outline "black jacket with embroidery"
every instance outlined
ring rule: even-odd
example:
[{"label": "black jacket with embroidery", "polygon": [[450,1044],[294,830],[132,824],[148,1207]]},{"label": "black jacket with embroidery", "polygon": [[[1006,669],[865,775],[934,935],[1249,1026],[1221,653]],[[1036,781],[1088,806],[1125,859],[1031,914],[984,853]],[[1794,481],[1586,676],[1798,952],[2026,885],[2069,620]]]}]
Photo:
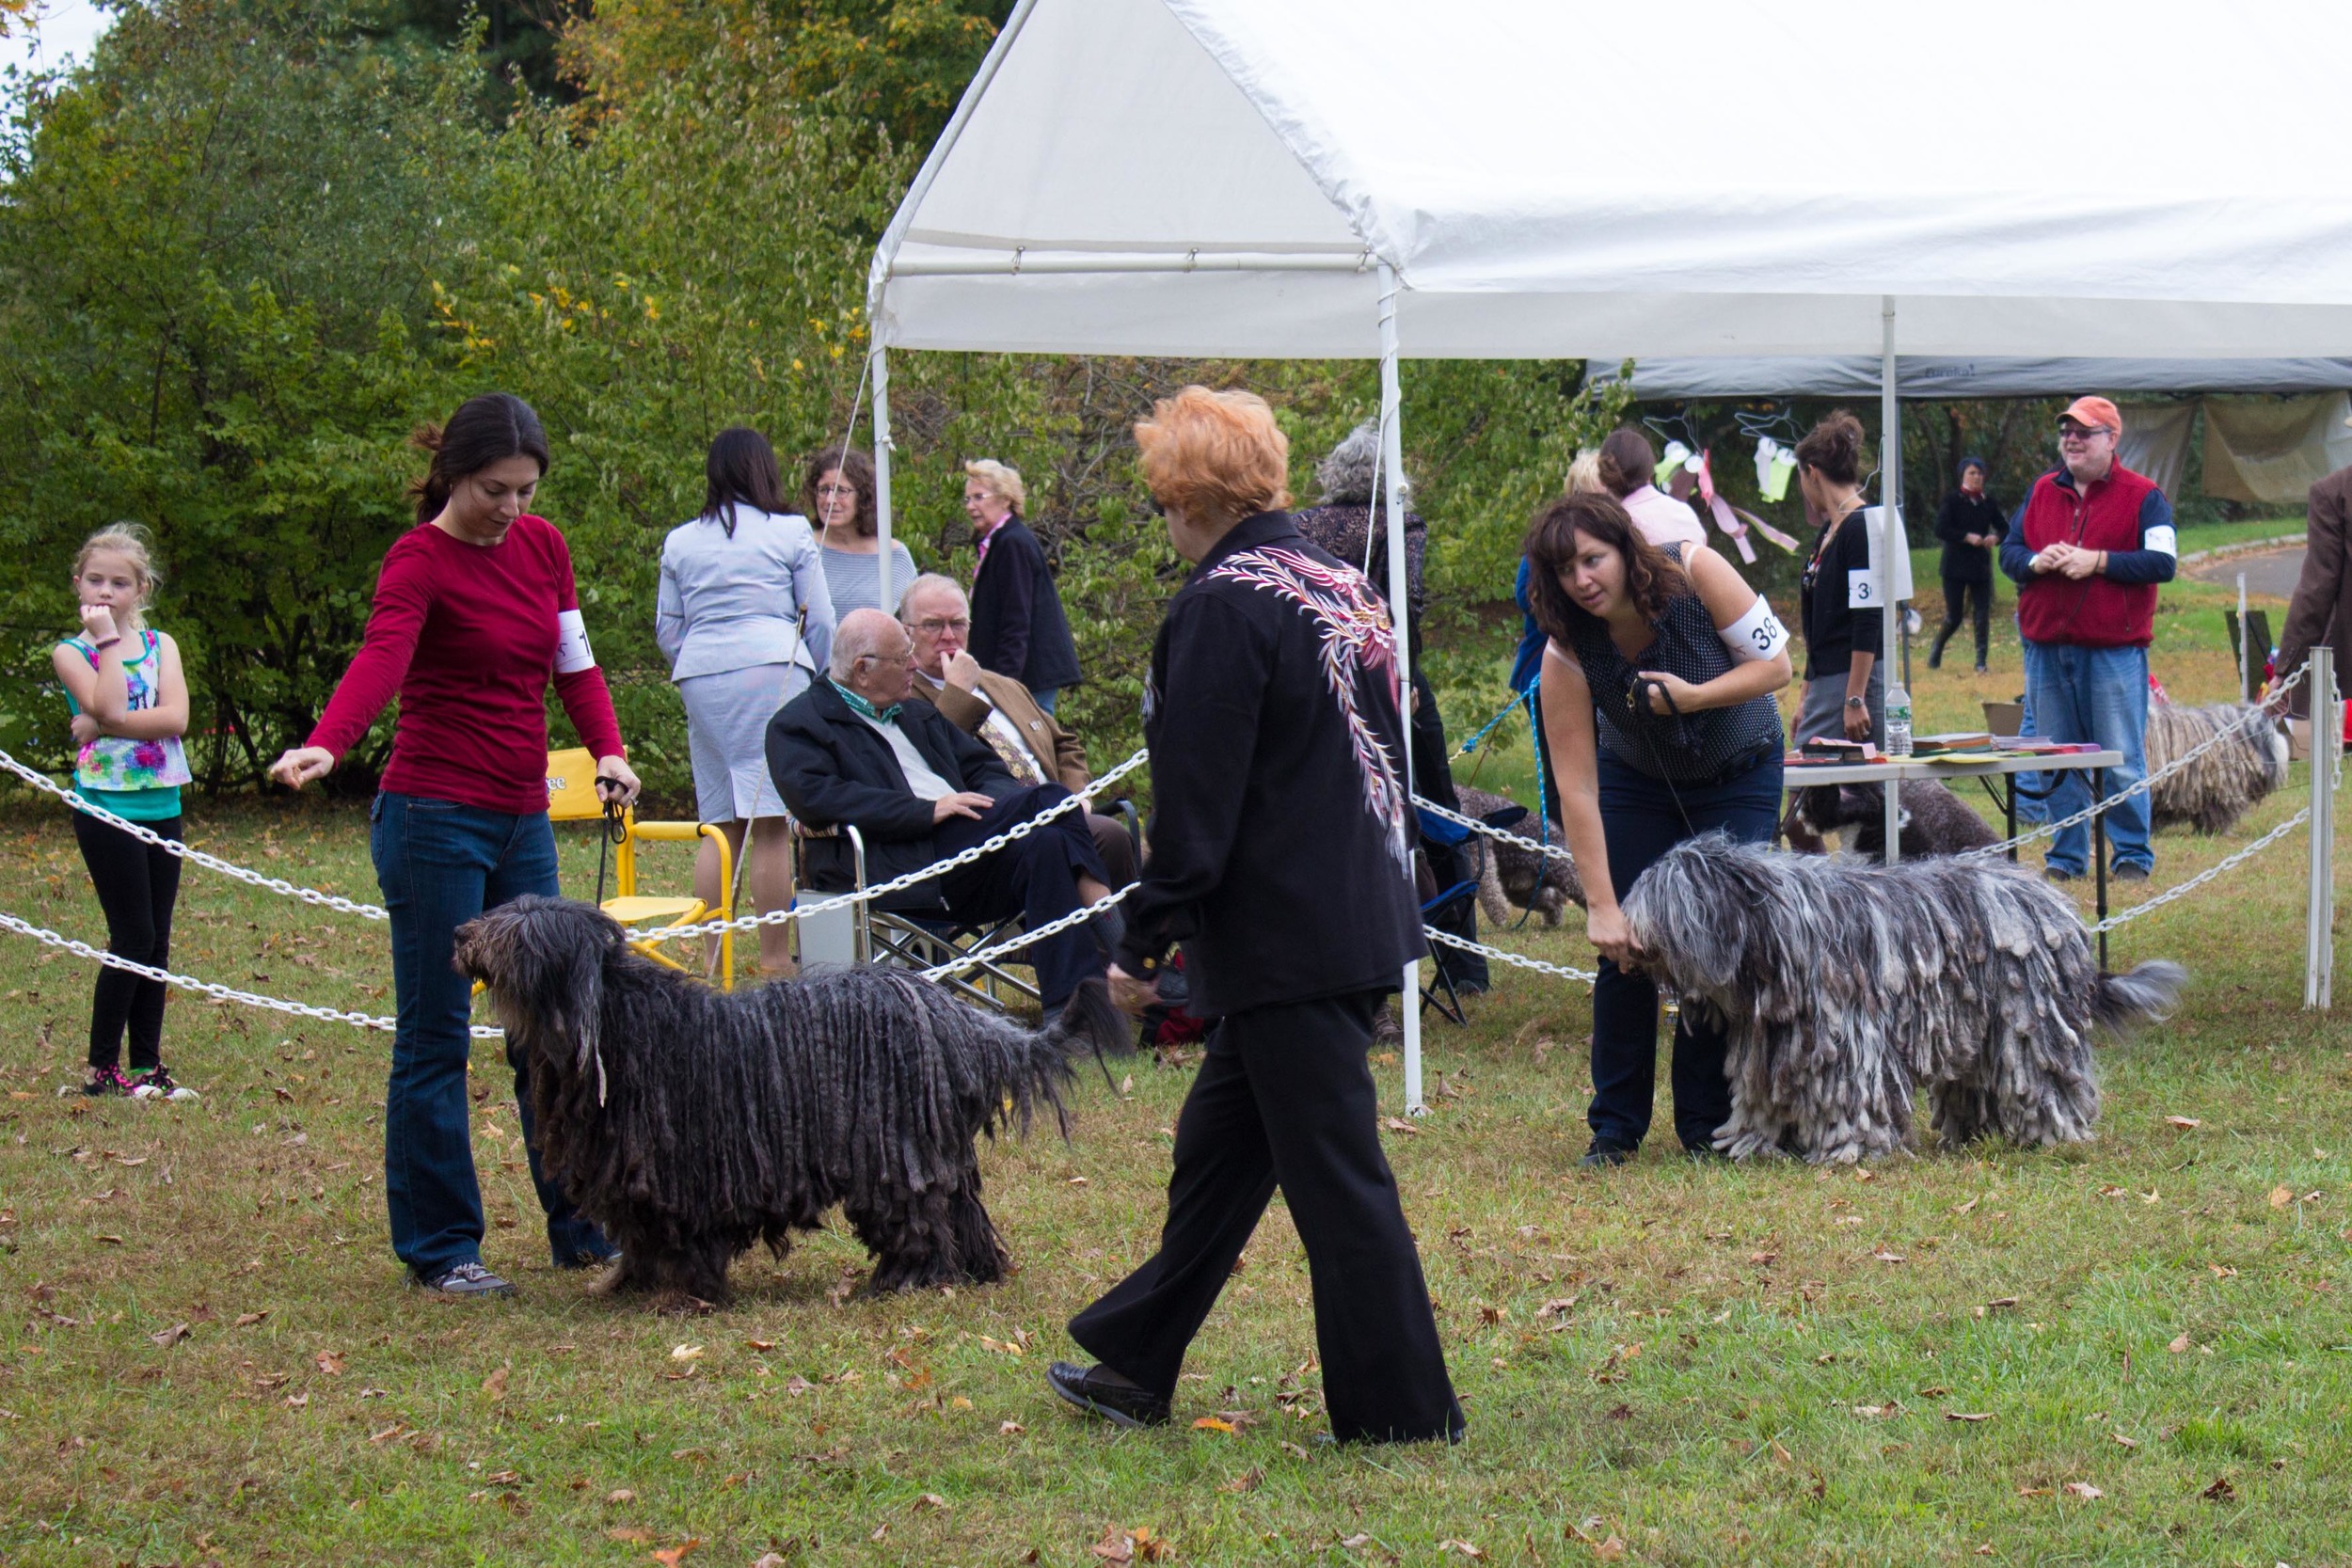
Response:
[{"label": "black jacket with embroidery", "polygon": [[1122,967],[1142,974],[1174,942],[1183,945],[1195,1014],[1208,1016],[1400,985],[1404,966],[1425,953],[1408,859],[1416,822],[1406,790],[1391,624],[1380,598],[1359,572],[1314,546],[1279,511],[1244,518],[1209,552],[1170,604],[1154,645],[1144,706],[1155,803],[1142,883],[1127,899]]}]

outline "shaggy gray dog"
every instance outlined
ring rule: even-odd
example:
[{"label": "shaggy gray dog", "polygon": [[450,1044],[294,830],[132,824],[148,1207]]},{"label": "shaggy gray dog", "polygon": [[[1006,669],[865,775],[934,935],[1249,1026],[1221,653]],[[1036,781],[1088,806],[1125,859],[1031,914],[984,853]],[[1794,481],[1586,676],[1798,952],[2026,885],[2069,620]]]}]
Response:
[{"label": "shaggy gray dog", "polygon": [[[1788,828],[1792,846],[1818,851],[1821,834],[1838,830],[1843,848],[1875,861],[1884,859],[1884,786],[1875,784],[1813,786],[1799,789]],[[1993,829],[1962,799],[1939,781],[1905,781],[1899,794],[1899,843],[1901,859],[1954,855],[1999,842]]]},{"label": "shaggy gray dog", "polygon": [[[1473,834],[1480,859],[1479,907],[1491,926],[1510,923],[1513,906],[1535,911],[1549,927],[1558,927],[1570,902],[1582,908],[1585,896],[1572,862],[1480,834]],[[1460,813],[1531,839],[1540,839],[1565,851],[1566,847],[1559,830],[1507,797],[1473,788],[1456,787]]]},{"label": "shaggy gray dog", "polygon": [[627,946],[622,927],[589,903],[526,895],[491,911],[458,929],[456,967],[485,985],[506,1031],[508,1054],[524,1068],[545,1173],[623,1252],[608,1289],[644,1287],[723,1303],[731,1261],[759,1242],[781,1259],[794,1232],[815,1229],[836,1203],[877,1261],[866,1290],[879,1292],[999,1279],[1007,1257],[982,1201],[974,1138],[1011,1123],[1025,1132],[1041,1105],[1068,1132],[1062,1097],[1077,1050],[1124,1047],[1125,1030],[1099,980],[1083,985],[1055,1026],[1038,1032],[974,1008],[904,972],[867,968],[723,992],[642,958]]},{"label": "shaggy gray dog", "polygon": [[2029,871],[1996,860],[1931,858],[1883,868],[1851,859],[1775,852],[1713,832],[1677,845],[1642,874],[1623,905],[1645,966],[1677,991],[1682,1004],[1725,1021],[1733,1109],[1714,1146],[1737,1159],[1773,1151],[1842,1164],[1914,1147],[1914,1092],[1928,1089],[1936,1129],[1950,1148],[1995,1133],[2023,1148],[2090,1140],[2099,1106],[2091,1033],[2168,1017],[2186,974],[2176,963],[2147,961],[2123,976],[2100,973],[2074,904]]},{"label": "shaggy gray dog", "polygon": [[2211,737],[2228,731],[2230,738],[2207,751],[2178,772],[2157,783],[2149,792],[2154,826],[2186,822],[2201,834],[2225,832],[2260,800],[2285,784],[2288,776],[2288,746],[2277,724],[2254,705],[2220,704],[2202,707],[2153,703],[2149,709],[2145,738],[2146,766],[2151,774]]}]

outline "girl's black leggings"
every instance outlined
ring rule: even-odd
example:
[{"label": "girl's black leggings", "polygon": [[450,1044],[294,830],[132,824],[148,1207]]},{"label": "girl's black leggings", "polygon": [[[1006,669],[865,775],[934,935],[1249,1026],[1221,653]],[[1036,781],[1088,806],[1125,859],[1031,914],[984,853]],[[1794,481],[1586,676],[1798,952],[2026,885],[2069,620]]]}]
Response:
[{"label": "girl's black leggings", "polygon": [[[181,875],[181,859],[77,810],[72,825],[108,927],[108,947],[114,954],[153,967],[167,966],[170,927]],[[95,1068],[118,1066],[127,1025],[132,1072],[157,1067],[167,988],[164,983],[112,967],[102,967],[94,988],[88,1061]],[[183,831],[182,816],[144,824],[167,839],[180,840]]]}]

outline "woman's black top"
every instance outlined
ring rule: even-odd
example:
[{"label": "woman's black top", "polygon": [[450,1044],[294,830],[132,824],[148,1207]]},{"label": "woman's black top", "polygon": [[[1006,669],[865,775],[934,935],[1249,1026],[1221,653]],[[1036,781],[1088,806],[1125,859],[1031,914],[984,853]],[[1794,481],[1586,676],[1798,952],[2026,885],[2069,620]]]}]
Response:
[{"label": "woman's black top", "polygon": [[1398,990],[1404,966],[1425,953],[1409,858],[1418,830],[1402,770],[1405,752],[1391,618],[1362,574],[1310,543],[1283,512],[1244,518],[1206,555],[1170,603],[1153,647],[1143,709],[1155,802],[1141,883],[1124,902],[1126,932],[1119,961],[1130,974],[1146,974],[1171,943],[1183,944],[1193,1010],[1205,1017],[1372,990]]},{"label": "woman's black top", "polygon": [[1834,538],[1825,523],[1801,580],[1801,624],[1807,649],[1805,679],[1847,674],[1856,646],[1876,654],[1883,646],[1883,610],[1879,605],[1880,584],[1870,567],[1867,527],[1859,508],[1836,526]]},{"label": "woman's black top", "polygon": [[[1573,651],[1595,703],[1597,744],[1611,757],[1651,778],[1680,784],[1710,783],[1784,748],[1778,707],[1770,695],[1761,695],[1731,707],[1707,709],[1682,715],[1650,713],[1637,699],[1633,686],[1640,671],[1670,673],[1696,687],[1728,673],[1734,663],[1703,600],[1693,591],[1669,599],[1652,628],[1656,641],[1635,659],[1627,659],[1599,618],[1580,614],[1575,626]],[[1679,563],[1683,551],[1678,544],[1662,546],[1663,553]]]},{"label": "woman's black top", "polygon": [[1036,692],[1077,685],[1082,675],[1063,608],[1040,542],[1017,515],[1009,515],[993,531],[969,595],[969,651],[982,668],[1020,681]]},{"label": "woman's black top", "polygon": [[1955,490],[1942,500],[1935,528],[1936,536],[1944,543],[1940,566],[1942,578],[1967,582],[1992,581],[1992,549],[1987,546],[1966,545],[1965,540],[1970,533],[1992,538],[1997,544],[2007,531],[2007,520],[1987,491],[1972,496],[1964,490]]}]

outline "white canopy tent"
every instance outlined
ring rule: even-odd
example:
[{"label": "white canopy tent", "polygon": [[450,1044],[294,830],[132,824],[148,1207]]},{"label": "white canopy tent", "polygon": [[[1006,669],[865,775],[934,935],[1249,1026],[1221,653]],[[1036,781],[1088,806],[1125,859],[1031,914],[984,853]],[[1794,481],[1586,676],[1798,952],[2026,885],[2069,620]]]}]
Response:
[{"label": "white canopy tent", "polygon": [[[2352,164],[2340,156],[2340,75],[2352,12],[2316,0],[2282,0],[2212,20],[2160,10],[2127,26],[2074,26],[2029,0],[1989,0],[1965,18],[1896,0],[1824,0],[1801,8],[1696,0],[1672,12],[1512,0],[1021,0],[886,232],[873,261],[869,305],[887,573],[887,349],[1380,359],[1391,532],[1400,534],[1397,358],[1878,355],[1892,428],[1896,350],[1929,355],[2242,356],[2352,356]],[[1964,124],[1922,116],[1890,128],[1875,103],[1896,60],[1930,84],[1964,49],[1972,104]],[[2217,103],[2261,106],[2259,147],[2180,108]],[[1414,1009],[1407,1006],[1407,1100],[1420,1103]],[[1391,539],[1391,604],[1403,613],[1404,546]]]}]

